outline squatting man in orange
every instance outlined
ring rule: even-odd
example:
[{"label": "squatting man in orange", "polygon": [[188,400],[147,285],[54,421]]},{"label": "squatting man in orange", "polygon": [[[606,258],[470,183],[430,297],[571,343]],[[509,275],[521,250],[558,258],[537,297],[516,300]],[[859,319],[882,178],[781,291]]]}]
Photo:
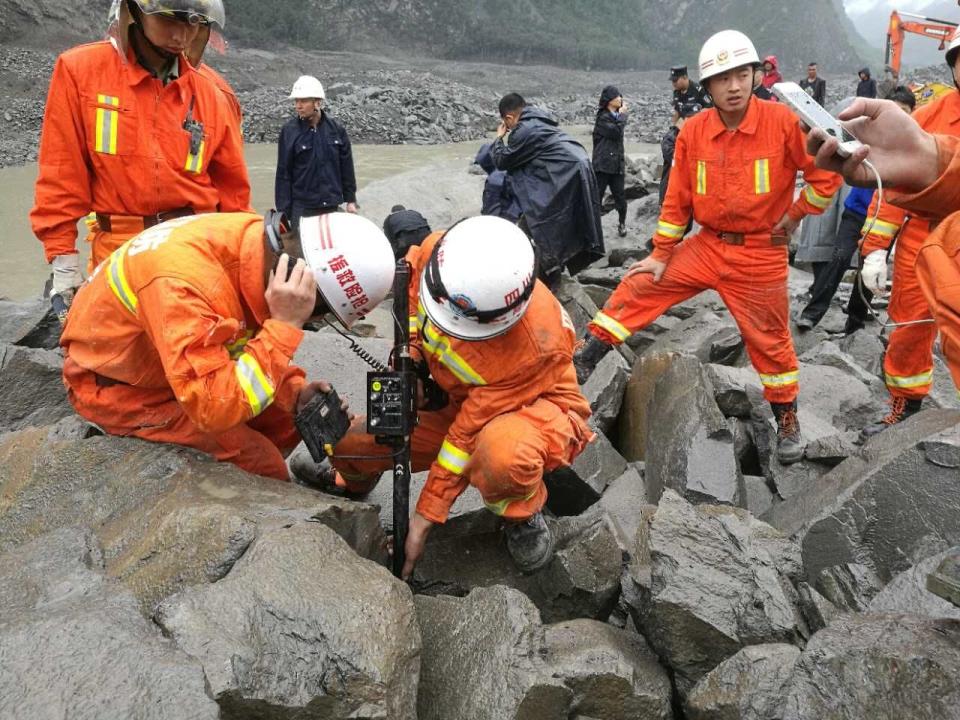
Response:
[{"label": "squatting man in orange", "polygon": [[[718,292],[737,322],[753,366],[758,372],[778,427],[777,454],[781,463],[794,463],[803,457],[804,447],[797,418],[798,364],[789,327],[787,282],[789,236],[806,214],[822,214],[842,181],[837,175],[818,169],[805,150],[805,140],[795,115],[784,105],[758,99],[751,94],[758,55],[750,39],[739,31],[723,30],[705,41],[699,56],[700,78],[716,105],[687,120],[678,137],[670,181],[653,241],[655,248],[650,257],[635,263],[589,326],[586,341],[574,359],[580,382],[584,382],[605,354],[674,305],[711,287]],[[802,171],[807,184],[795,202],[793,197],[797,171]],[[702,228],[697,234],[682,240],[691,215]]]},{"label": "squatting man in orange", "polygon": [[[587,425],[590,409],[578,386],[572,360],[576,331],[559,303],[537,277],[536,250],[524,233],[510,222],[492,215],[464,219],[444,233],[434,233],[407,252],[412,274],[409,289],[411,338],[432,378],[449,396],[445,408],[420,411],[420,422],[412,436],[412,469],[430,471],[411,518],[402,577],[408,578],[423,553],[430,528],[446,520],[450,507],[468,485],[476,486],[487,508],[504,519],[507,548],[520,570],[530,573],[546,565],[553,556],[554,540],[541,512],[547,497],[543,474],[572,462],[594,435]],[[333,461],[349,492],[368,492],[391,466],[390,451],[365,432],[365,421],[359,417],[334,450]],[[357,456],[376,456],[382,460],[353,460]]]},{"label": "squatting man in orange", "polygon": [[110,434],[189,446],[254,473],[280,480],[290,479],[284,457],[300,440],[292,419],[318,391],[330,390],[325,383],[307,381],[303,370],[291,364],[308,320],[330,312],[348,326],[383,300],[391,286],[395,264],[391,247],[379,227],[356,215],[339,213],[303,220],[298,232],[284,232],[282,214],[269,212],[266,218],[247,213],[203,214],[172,220],[144,231],[113,252],[77,293],[60,340],[65,352],[63,376],[70,401],[78,413]]}]

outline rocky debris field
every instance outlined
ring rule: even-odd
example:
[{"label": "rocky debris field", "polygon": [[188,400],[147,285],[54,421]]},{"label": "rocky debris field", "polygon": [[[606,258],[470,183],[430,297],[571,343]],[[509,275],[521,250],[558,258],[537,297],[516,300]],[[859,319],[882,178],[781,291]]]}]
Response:
[{"label": "rocky debris field", "polygon": [[[447,525],[436,528],[410,585],[394,579],[385,567],[392,508],[387,478],[362,503],[256,477],[187,449],[107,436],[75,416],[64,395],[55,323],[42,303],[0,303],[0,717],[100,720],[104,718],[342,719],[601,720],[948,720],[960,717],[960,610],[926,591],[925,577],[960,540],[960,404],[938,357],[935,389],[923,412],[861,446],[856,431],[884,410],[886,396],[879,361],[884,346],[875,322],[848,338],[829,332],[843,322],[839,299],[817,330],[794,337],[801,360],[800,419],[808,446],[805,460],[785,468],[775,458],[775,426],[735,324],[714,293],[678,305],[603,361],[584,387],[599,436],[571,466],[548,476],[548,511],[557,542],[556,558],[530,577],[513,569],[497,522],[472,488],[458,499]],[[628,238],[615,237],[615,212],[604,216],[609,256],[563,284],[557,294],[580,333],[642,248],[656,219],[656,162],[652,159],[630,166]],[[341,337],[328,331],[308,334],[295,359],[313,377],[325,377],[355,403],[362,396],[365,368]],[[437,228],[475,209],[478,177],[449,167],[443,194],[421,209]],[[391,347],[389,318],[382,308],[355,329],[364,348],[384,360]],[[370,186],[383,201],[418,181],[415,173]],[[796,307],[812,281],[811,274],[792,268],[789,293]],[[312,471],[301,446],[290,460],[295,475]],[[413,497],[425,480],[415,475]]]},{"label": "rocky debris field", "polygon": [[[207,60],[233,84],[245,113],[244,136],[247,142],[275,143],[282,125],[293,115],[288,97],[291,84],[301,74],[315,74],[325,83],[330,111],[345,124],[354,142],[434,144],[481,139],[498,127],[497,102],[502,95],[513,90],[553,113],[565,125],[591,125],[600,91],[604,85],[615,83],[624,94],[631,113],[626,135],[636,141],[658,143],[668,126],[671,113],[671,88],[665,72],[609,71],[575,71],[542,66],[503,66],[412,57],[400,59],[350,53],[312,53],[298,48],[282,48],[272,51],[233,47],[223,57],[211,51]],[[0,45],[0,167],[35,161],[48,84],[56,52]],[[853,93],[857,77],[828,78],[828,105]],[[944,80],[944,74],[936,67],[918,71],[917,78]]]}]

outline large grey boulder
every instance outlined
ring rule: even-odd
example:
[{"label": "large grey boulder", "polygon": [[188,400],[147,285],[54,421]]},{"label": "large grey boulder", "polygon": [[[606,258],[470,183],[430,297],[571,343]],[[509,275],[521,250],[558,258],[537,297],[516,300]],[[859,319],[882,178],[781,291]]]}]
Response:
[{"label": "large grey boulder", "polygon": [[954,720],[960,716],[960,622],[953,620],[920,618],[908,615],[888,615],[872,616],[844,615],[814,636],[796,665],[782,715],[776,715],[784,720],[809,720],[813,718],[853,720]]},{"label": "large grey boulder", "polygon": [[604,434],[598,433],[593,441],[588,443],[571,465],[562,467],[545,474],[544,479],[548,492],[547,507],[556,515],[578,515],[597,502],[607,487],[627,470],[627,462],[616,450]]},{"label": "large grey boulder", "polygon": [[866,330],[861,330],[842,338],[836,343],[841,351],[852,357],[856,364],[870,374],[882,380],[883,374],[883,368],[882,364],[885,348],[877,333]]},{"label": "large grey boulder", "polygon": [[675,357],[673,353],[645,353],[639,356],[633,367],[626,387],[618,425],[618,447],[628,461],[645,461],[648,445],[647,440],[653,421],[650,410],[650,401],[660,379],[671,367]]},{"label": "large grey boulder", "polygon": [[39,298],[31,301],[17,302],[0,299],[0,343],[6,343],[33,348],[54,349],[58,347],[60,334],[59,319],[53,314],[49,299]]},{"label": "large grey boulder", "polygon": [[599,505],[609,526],[622,550],[628,553],[632,551],[643,516],[644,508],[649,508],[644,479],[636,465],[642,465],[637,463],[627,469],[622,476],[609,485],[600,500]]},{"label": "large grey boulder", "polygon": [[423,634],[423,648],[418,707],[420,720],[463,718],[474,720],[552,720],[562,718],[665,720],[672,718],[669,680],[643,638],[594,621],[579,620],[543,627],[535,607],[520,593],[502,586],[475,590],[464,598],[417,596],[415,600]]},{"label": "large grey boulder", "polygon": [[62,358],[59,351],[29,348],[17,345],[0,344],[0,432],[16,431],[31,426],[50,425],[75,413],[68,401],[62,378]]},{"label": "large grey boulder", "polygon": [[945,558],[956,552],[956,547],[923,560],[911,568],[896,576],[872,599],[866,611],[872,614],[899,613],[917,615],[933,618],[949,618],[960,620],[960,608],[929,591],[927,587],[927,576],[936,570]]},{"label": "large grey boulder", "polygon": [[932,410],[922,413],[882,433],[870,441],[859,455],[850,458],[819,479],[803,492],[773,507],[763,518],[788,535],[795,535],[802,546],[806,576],[813,583],[824,568],[851,563],[865,564],[884,583],[926,557],[960,542],[960,495],[956,491],[960,468],[960,411]]},{"label": "large grey boulder", "polygon": [[45,720],[98,720],[128,718],[163,720],[170,718],[211,719],[220,717],[216,703],[207,694],[201,666],[177,648],[141,615],[134,595],[104,577],[101,557],[92,533],[78,529],[62,529],[0,555],[0,717]]},{"label": "large grey boulder", "polygon": [[155,621],[179,646],[202,664],[210,690],[227,716],[286,719],[299,718],[416,718],[416,697],[419,668],[420,638],[410,589],[381,566],[358,557],[334,531],[317,523],[299,523],[261,535],[225,579],[212,585],[188,588],[160,604]]},{"label": "large grey boulder", "polygon": [[789,685],[793,671],[801,653],[797,647],[787,644],[764,644],[745,648],[719,665],[702,678],[686,699],[686,720],[777,720],[781,717],[784,695]]},{"label": "large grey boulder", "polygon": [[743,495],[742,479],[735,456],[734,438],[714,399],[713,388],[701,364],[695,357],[675,356],[669,367],[658,380],[650,399],[647,411],[651,420],[646,445],[646,481],[650,501],[656,503],[665,488],[672,488],[693,502],[740,503]]},{"label": "large grey boulder", "polygon": [[414,583],[420,593],[464,596],[474,588],[501,585],[520,590],[533,602],[548,623],[581,617],[605,620],[615,605],[620,588],[622,554],[614,534],[598,514],[548,520],[556,542],[556,556],[546,567],[530,576],[519,572],[507,551],[498,519],[490,513],[483,516],[460,517],[432,530],[424,555],[418,564],[414,576]]},{"label": "large grey boulder", "polygon": [[616,423],[622,404],[630,368],[627,363],[619,353],[610,352],[601,360],[581,390],[589,403],[593,413],[590,420],[592,426],[605,433],[609,432]]},{"label": "large grey boulder", "polygon": [[160,600],[187,585],[220,581],[263,530],[313,520],[329,525],[363,556],[385,560],[384,539],[375,507],[336,498],[283,482],[258,477],[185,448],[116,437],[96,437],[85,440],[51,441],[45,427],[12,434],[0,439],[0,550],[16,546],[58,527],[82,525],[92,529],[103,549],[107,572],[132,590],[147,612]]},{"label": "large grey boulder", "polygon": [[642,525],[637,544],[637,553],[629,569],[630,588],[623,588],[637,626],[660,656],[673,669],[678,690],[685,695],[709,671],[742,648],[750,645],[776,642],[799,643],[808,631],[797,607],[797,597],[792,583],[801,573],[799,548],[774,529],[740,509],[713,505],[692,506],[672,490],[666,490],[649,525]]}]

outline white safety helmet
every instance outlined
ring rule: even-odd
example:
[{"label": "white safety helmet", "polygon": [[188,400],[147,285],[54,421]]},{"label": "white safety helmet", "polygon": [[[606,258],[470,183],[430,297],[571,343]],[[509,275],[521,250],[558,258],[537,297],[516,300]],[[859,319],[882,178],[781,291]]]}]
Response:
[{"label": "white safety helmet", "polygon": [[699,56],[699,80],[702,82],[707,79],[741,66],[759,64],[759,57],[751,40],[744,34],[735,30],[724,30],[713,35],[703,44]]},{"label": "white safety helmet", "polygon": [[392,287],[395,270],[394,252],[382,230],[369,220],[353,213],[334,212],[300,219],[299,234],[305,260],[313,272],[319,290],[329,308],[347,328],[368,313],[384,299]]},{"label": "white safety helmet", "polygon": [[304,75],[298,78],[294,84],[289,99],[325,99],[325,94],[324,89],[320,81],[316,77]]},{"label": "white safety helmet", "polygon": [[504,334],[522,318],[530,302],[537,275],[537,259],[533,244],[516,225],[496,216],[478,216],[461,221],[453,226],[436,245],[427,266],[421,276],[419,295],[427,316],[443,333],[464,340],[481,340]]}]

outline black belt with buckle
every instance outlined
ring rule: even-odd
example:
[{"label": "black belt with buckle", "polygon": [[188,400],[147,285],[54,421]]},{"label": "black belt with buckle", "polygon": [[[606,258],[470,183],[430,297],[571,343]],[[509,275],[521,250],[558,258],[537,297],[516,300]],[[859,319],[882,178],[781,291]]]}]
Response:
[{"label": "black belt with buckle", "polygon": [[[166,221],[177,218],[194,215],[195,213],[194,209],[190,207],[183,207],[146,216],[127,216],[117,215],[118,218],[122,217],[136,218],[142,221],[144,230]],[[111,216],[107,214],[96,213],[96,220],[101,230],[105,232],[112,232],[112,225]]]}]

